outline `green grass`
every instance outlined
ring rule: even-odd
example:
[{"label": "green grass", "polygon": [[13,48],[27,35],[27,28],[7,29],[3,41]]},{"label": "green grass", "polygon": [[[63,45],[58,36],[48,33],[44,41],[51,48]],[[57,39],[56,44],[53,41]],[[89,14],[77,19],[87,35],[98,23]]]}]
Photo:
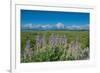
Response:
[{"label": "green grass", "polygon": [[[22,63],[33,62],[38,62],[53,61],[58,61],[73,60],[80,60],[89,59],[89,31],[51,31],[47,30],[49,31],[33,31],[25,32],[21,32],[21,61]],[[75,52],[71,53],[70,53],[68,49],[70,47],[66,46],[68,47],[60,46],[52,47],[52,46],[47,44],[46,47],[47,48],[41,48],[37,50],[36,47],[36,42],[35,44],[36,38],[36,36],[39,35],[44,35],[46,40],[46,43],[48,43],[48,40],[51,34],[55,34],[59,36],[64,35],[66,35],[68,45],[77,38],[79,39],[79,43],[81,47],[78,52],[79,53],[72,54]],[[33,49],[33,53],[30,60],[30,58],[29,57],[31,56],[29,56],[23,57],[23,53],[25,49],[26,41],[29,40],[30,40],[32,51]]]}]

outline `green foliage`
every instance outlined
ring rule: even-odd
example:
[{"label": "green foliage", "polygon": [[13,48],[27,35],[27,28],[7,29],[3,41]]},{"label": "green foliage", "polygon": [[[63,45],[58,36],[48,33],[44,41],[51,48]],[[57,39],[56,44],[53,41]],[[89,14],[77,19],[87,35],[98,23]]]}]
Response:
[{"label": "green foliage", "polygon": [[[31,31],[29,32],[21,32],[21,62],[24,63],[33,62],[37,62],[52,61],[58,61],[73,60],[80,60],[89,59],[89,32],[87,31]],[[64,34],[65,36],[66,34],[67,39],[67,43],[68,43],[67,47],[65,46],[57,46],[53,47],[47,43],[49,42],[47,41],[52,33],[54,34],[58,34],[59,36]],[[74,55],[74,52],[72,53],[69,52],[68,46],[71,42],[77,38],[78,36],[80,44],[81,47],[78,52],[79,53],[75,53]],[[37,51],[36,44],[36,36],[38,35],[42,35],[46,36],[45,38],[46,40],[46,44],[47,42],[46,48],[39,48]],[[31,57],[27,55],[25,56],[23,56],[23,54],[25,47],[27,39],[28,40],[30,40],[31,46],[32,50],[33,48],[33,53]]]}]

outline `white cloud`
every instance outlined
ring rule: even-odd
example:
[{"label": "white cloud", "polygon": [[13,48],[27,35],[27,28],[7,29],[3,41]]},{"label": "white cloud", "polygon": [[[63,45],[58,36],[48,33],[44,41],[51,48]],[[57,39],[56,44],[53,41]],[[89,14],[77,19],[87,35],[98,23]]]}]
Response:
[{"label": "white cloud", "polygon": [[44,24],[46,25],[40,24],[31,24],[33,23],[22,25],[22,28],[37,29],[40,29],[38,28],[45,29],[50,29],[54,28],[61,29],[88,29],[89,27],[89,25],[68,25],[70,26],[65,25],[60,22],[56,23],[58,24]]},{"label": "white cloud", "polygon": [[32,29],[33,25],[31,24],[30,23],[28,27],[31,29]]},{"label": "white cloud", "polygon": [[66,29],[88,29],[89,27],[89,25],[73,25],[69,26],[66,26]]},{"label": "white cloud", "polygon": [[52,28],[52,25],[48,24],[46,25],[41,25],[42,28]]},{"label": "white cloud", "polygon": [[39,24],[34,24],[33,23],[32,28],[38,28],[42,26]]},{"label": "white cloud", "polygon": [[59,22],[59,23],[56,24],[56,27],[59,28],[64,28],[64,24],[63,24]]},{"label": "white cloud", "polygon": [[24,24],[26,25],[22,25],[22,28],[32,28],[32,24]]}]

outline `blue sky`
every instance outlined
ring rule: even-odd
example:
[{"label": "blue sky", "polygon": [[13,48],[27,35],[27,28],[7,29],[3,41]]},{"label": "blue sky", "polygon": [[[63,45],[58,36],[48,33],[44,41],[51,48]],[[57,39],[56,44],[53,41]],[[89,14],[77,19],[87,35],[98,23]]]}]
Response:
[{"label": "blue sky", "polygon": [[36,25],[48,25],[48,24],[52,26],[56,24],[61,24],[59,25],[63,24],[65,26],[80,26],[89,25],[90,17],[89,13],[85,13],[73,12],[62,12],[58,11],[60,12],[52,11],[41,11],[37,10],[39,11],[33,10],[21,10],[21,24],[22,26],[27,25],[28,26],[30,24],[35,26]]}]

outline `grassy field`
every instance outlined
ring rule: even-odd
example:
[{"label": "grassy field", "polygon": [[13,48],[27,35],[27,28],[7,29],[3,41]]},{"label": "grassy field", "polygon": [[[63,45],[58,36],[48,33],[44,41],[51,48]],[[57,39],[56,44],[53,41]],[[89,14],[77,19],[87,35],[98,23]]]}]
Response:
[{"label": "grassy field", "polygon": [[[60,30],[62,31],[58,30],[54,30],[50,31],[49,30],[45,31],[28,31],[24,32],[26,31],[21,32],[21,61],[22,63],[35,62],[39,62],[54,61],[60,61],[75,60],[84,60],[89,59],[89,49],[90,51],[89,44],[89,31],[68,31]],[[49,39],[52,34],[59,36],[65,35],[65,36],[67,40],[66,44],[62,46],[61,45],[55,46],[56,47],[50,45],[48,39],[49,41]],[[39,35],[41,35],[45,37],[45,43],[46,43],[44,47],[40,48],[37,48],[36,45],[36,37]],[[27,49],[26,46],[26,41],[29,40],[30,40],[30,47],[28,50],[24,50]],[[77,46],[80,48],[72,49],[68,46],[74,46],[72,45]],[[74,43],[77,42],[77,44]],[[27,53],[25,52],[28,51]],[[27,54],[28,53],[30,54]]]}]

